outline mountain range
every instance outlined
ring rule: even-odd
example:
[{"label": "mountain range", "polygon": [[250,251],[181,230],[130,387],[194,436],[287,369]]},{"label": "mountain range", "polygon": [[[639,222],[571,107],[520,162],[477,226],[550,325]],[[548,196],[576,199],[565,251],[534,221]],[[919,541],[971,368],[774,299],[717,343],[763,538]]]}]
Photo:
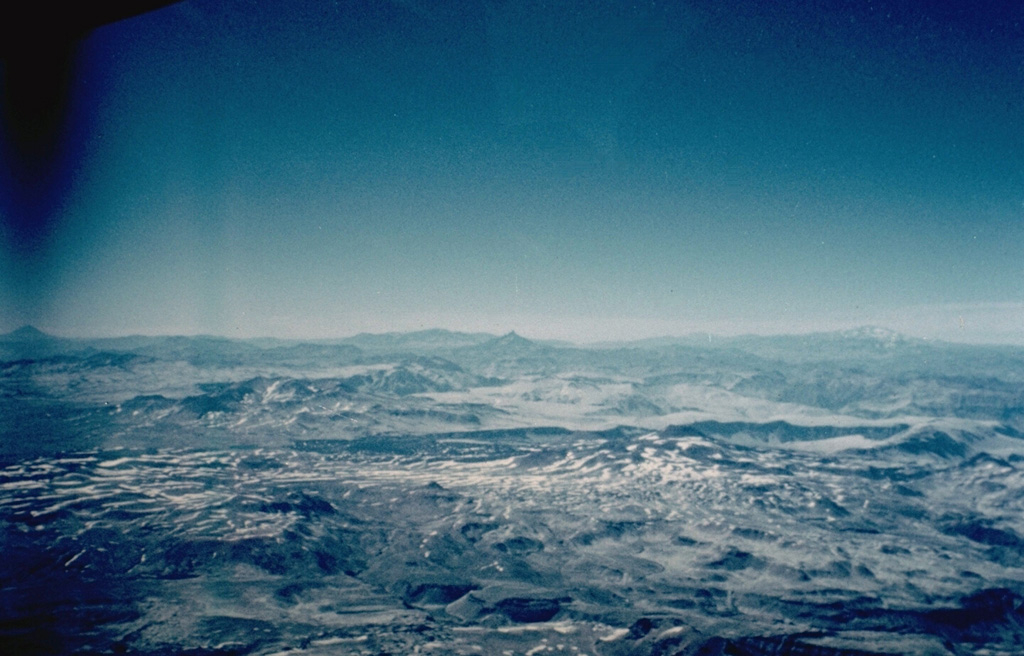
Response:
[{"label": "mountain range", "polygon": [[5,559],[0,568],[0,638],[19,653],[273,654],[485,653],[814,655],[1015,653],[1024,635],[1024,348],[930,343],[876,328],[798,336],[664,339],[584,346],[436,330],[312,342],[191,337],[60,338],[24,327],[0,337],[0,511]]}]

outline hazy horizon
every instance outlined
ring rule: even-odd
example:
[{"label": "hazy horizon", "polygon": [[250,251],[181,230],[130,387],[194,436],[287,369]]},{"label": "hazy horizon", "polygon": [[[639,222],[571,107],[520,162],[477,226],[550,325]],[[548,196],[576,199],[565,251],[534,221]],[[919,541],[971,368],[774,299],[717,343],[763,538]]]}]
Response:
[{"label": "hazy horizon", "polygon": [[[668,336],[808,333],[877,325],[916,337],[964,343],[1024,343],[1024,9],[839,2],[718,3],[460,2],[241,3],[192,0],[97,29],[83,41],[72,89],[63,159],[69,184],[42,208],[5,200],[0,238],[0,333],[28,324],[65,335],[186,334],[314,339],[431,328],[589,342]],[[49,212],[47,226],[26,237],[10,217]],[[10,188],[20,177],[3,165],[0,182]]]},{"label": "hazy horizon", "polygon": [[247,340],[275,340],[295,342],[326,342],[343,341],[362,336],[407,335],[436,332],[467,335],[487,335],[495,338],[513,334],[532,341],[562,343],[578,346],[586,346],[623,343],[669,341],[705,341],[726,340],[736,338],[762,338],[857,333],[868,335],[876,331],[883,331],[879,337],[885,338],[888,333],[905,338],[953,344],[988,346],[1024,346],[1022,342],[973,339],[965,331],[961,339],[916,335],[884,326],[873,324],[853,325],[790,331],[760,332],[738,331],[711,332],[704,330],[695,330],[688,332],[638,334],[617,334],[606,338],[561,336],[555,333],[531,332],[510,328],[503,330],[467,330],[433,326],[420,327],[403,330],[386,330],[310,335],[250,334],[229,334],[202,332],[139,332],[77,333],[53,330],[31,324],[25,324],[10,330],[4,330],[0,335],[7,335],[23,330],[37,330],[50,337],[74,340],[179,337],[191,338],[202,337]]}]

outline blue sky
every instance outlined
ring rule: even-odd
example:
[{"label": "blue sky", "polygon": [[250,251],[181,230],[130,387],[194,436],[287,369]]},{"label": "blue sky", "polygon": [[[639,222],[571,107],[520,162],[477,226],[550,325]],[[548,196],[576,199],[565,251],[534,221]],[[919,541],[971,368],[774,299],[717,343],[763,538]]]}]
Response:
[{"label": "blue sky", "polygon": [[66,335],[206,333],[240,336],[322,337],[432,327],[587,340],[690,333],[800,332],[876,323],[919,336],[969,341],[1024,341],[1024,16],[1024,9],[890,2],[322,2],[228,2],[187,2],[99,29],[83,44],[74,107],[86,120],[74,183],[43,246],[26,257],[7,244],[0,330],[30,323]]}]

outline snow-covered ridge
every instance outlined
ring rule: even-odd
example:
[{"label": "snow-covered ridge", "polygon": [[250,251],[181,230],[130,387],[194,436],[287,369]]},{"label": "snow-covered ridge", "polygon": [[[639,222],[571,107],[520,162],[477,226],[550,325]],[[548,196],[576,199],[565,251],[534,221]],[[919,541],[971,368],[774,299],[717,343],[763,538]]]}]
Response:
[{"label": "snow-covered ridge", "polygon": [[[858,640],[898,653],[954,654],[968,646],[1004,652],[1022,638],[1018,616],[1024,597],[1016,554],[1024,545],[1022,457],[931,460],[878,458],[850,449],[837,458],[783,449],[754,449],[714,435],[624,431],[581,433],[523,430],[501,434],[303,442],[295,448],[117,450],[29,460],[0,467],[0,517],[10,529],[2,567],[8,592],[46,586],[59,608],[86,594],[94,607],[127,604],[136,613],[108,620],[65,615],[55,630],[72,646],[87,632],[93,648],[123,644],[135,651],[209,649],[228,643],[236,653],[318,653],[316,644],[410,653],[427,645],[455,655],[477,649],[545,653],[550,646],[597,654],[710,653],[721,645],[752,646],[773,635],[806,652],[818,637],[846,647],[809,653],[851,656]],[[835,608],[857,607],[855,622]],[[183,619],[193,627],[187,632],[172,630]]]}]

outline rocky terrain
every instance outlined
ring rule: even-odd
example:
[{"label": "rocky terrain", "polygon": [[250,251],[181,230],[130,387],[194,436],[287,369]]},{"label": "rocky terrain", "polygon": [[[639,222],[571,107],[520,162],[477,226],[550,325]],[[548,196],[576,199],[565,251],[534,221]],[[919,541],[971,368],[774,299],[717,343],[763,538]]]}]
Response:
[{"label": "rocky terrain", "polygon": [[0,338],[0,639],[13,653],[274,654],[662,654],[711,655],[1017,654],[1024,637],[1024,349],[928,343],[875,329],[794,337],[666,340],[587,347],[439,331],[312,343],[186,338],[60,339],[26,328]]}]

